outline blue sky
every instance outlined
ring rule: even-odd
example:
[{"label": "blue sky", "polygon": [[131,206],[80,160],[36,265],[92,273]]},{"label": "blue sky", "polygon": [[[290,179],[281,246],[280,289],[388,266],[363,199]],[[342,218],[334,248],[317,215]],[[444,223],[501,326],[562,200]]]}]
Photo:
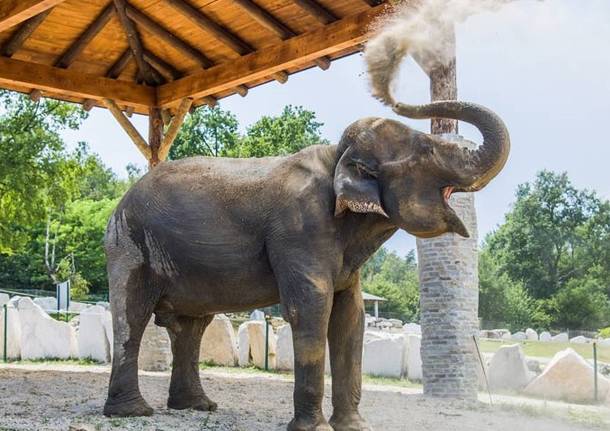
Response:
[{"label": "blue sky", "polygon": [[[480,238],[500,223],[514,198],[515,186],[532,179],[537,171],[544,169],[567,172],[577,187],[594,190],[604,198],[610,199],[610,42],[610,0],[521,0],[507,5],[498,12],[475,15],[457,27],[458,98],[486,105],[502,116],[511,131],[512,153],[504,171],[485,189],[476,195]],[[235,113],[244,129],[263,115],[278,115],[286,104],[301,105],[316,112],[318,119],[324,123],[323,135],[332,142],[337,141],[345,127],[358,118],[369,116],[394,117],[391,111],[370,97],[361,55],[355,55],[333,63],[327,72],[316,68],[291,76],[287,84],[272,83],[251,90],[247,97],[233,96],[221,101],[221,106]],[[145,164],[138,151],[107,111],[95,108],[79,131],[63,133],[70,145],[85,140],[118,175],[124,176],[127,163]],[[397,98],[412,103],[429,101],[428,79],[412,61],[408,59],[401,72]],[[403,254],[415,247],[415,240],[409,235],[401,231],[388,241],[387,246]],[[461,122],[459,131],[468,138],[480,142],[477,130]],[[145,136],[147,128],[145,117],[134,116],[134,122]],[[428,131],[429,121],[406,121],[410,126]]]}]

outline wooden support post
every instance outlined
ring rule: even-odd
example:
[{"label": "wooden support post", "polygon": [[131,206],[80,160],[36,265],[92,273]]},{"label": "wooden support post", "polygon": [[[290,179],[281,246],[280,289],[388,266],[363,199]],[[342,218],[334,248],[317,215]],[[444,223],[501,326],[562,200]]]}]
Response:
[{"label": "wooden support post", "polygon": [[163,135],[163,121],[161,112],[161,108],[155,107],[149,107],[149,147],[151,154],[150,158],[148,160],[150,169],[154,168],[161,160],[159,157],[159,153],[162,145]]},{"label": "wooden support post", "polygon": [[186,116],[189,111],[193,101],[189,98],[184,98],[181,102],[179,107],[171,121],[159,149],[158,156],[159,160],[162,161],[166,159],[173,143],[183,123]]},{"label": "wooden support post", "polygon": [[39,102],[42,96],[42,92],[41,91],[37,89],[33,89],[29,94],[30,99],[34,102]]},{"label": "wooden support post", "polygon": [[151,149],[144,139],[117,105],[115,102],[109,99],[103,99],[103,103],[109,110],[134,143],[147,160],[151,160]]}]

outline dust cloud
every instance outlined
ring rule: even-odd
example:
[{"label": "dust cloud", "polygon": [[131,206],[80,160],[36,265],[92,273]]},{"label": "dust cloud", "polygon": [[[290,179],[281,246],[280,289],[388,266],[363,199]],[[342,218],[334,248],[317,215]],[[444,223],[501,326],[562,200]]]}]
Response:
[{"label": "dust cloud", "polygon": [[483,12],[499,10],[508,0],[421,0],[419,1],[394,1],[391,11],[374,25],[374,35],[365,46],[364,55],[372,95],[383,103],[391,106],[396,103],[392,95],[394,83],[402,61],[407,55],[411,55],[425,70],[439,64],[445,64],[453,58],[455,38],[451,37],[453,26],[466,20],[469,16]]}]

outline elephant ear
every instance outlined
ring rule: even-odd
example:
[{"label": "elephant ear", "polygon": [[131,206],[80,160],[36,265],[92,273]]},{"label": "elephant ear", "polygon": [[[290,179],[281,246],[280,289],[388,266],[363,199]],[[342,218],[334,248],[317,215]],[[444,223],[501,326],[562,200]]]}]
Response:
[{"label": "elephant ear", "polygon": [[373,169],[362,160],[354,156],[353,148],[348,148],[341,157],[335,170],[334,181],[334,189],[336,197],[335,210],[335,216],[340,216],[347,210],[357,213],[376,213],[388,218],[388,216],[382,207],[379,189],[379,185]]}]

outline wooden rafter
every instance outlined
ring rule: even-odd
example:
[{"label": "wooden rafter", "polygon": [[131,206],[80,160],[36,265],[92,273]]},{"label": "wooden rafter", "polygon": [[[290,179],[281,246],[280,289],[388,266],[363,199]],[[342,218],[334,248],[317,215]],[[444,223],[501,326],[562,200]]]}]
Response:
[{"label": "wooden rafter", "polygon": [[315,18],[321,23],[325,25],[332,23],[338,19],[331,11],[324,7],[314,0],[293,0],[293,2],[306,11]]},{"label": "wooden rafter", "polygon": [[144,49],[141,40],[140,36],[135,26],[128,15],[128,8],[130,7],[126,0],[113,0],[114,5],[122,27],[127,37],[130,49],[137,65],[140,76],[146,81],[151,84],[157,83],[153,72],[148,63],[144,60],[143,53]]},{"label": "wooden rafter", "polygon": [[[258,23],[274,33],[281,39],[284,40],[297,36],[297,33],[295,32],[267,11],[250,0],[233,0],[242,8]],[[330,65],[330,59],[327,57],[322,57],[314,60],[315,63],[323,70],[327,70]]]},{"label": "wooden rafter", "polygon": [[183,74],[173,66],[157,56],[153,53],[147,50],[144,50],[144,59],[153,67],[164,77],[167,82],[179,79]]},{"label": "wooden rafter", "polygon": [[[105,77],[111,79],[116,79],[120,76],[123,71],[127,66],[132,58],[132,51],[128,48],[106,72]],[[84,111],[90,111],[95,104],[96,104],[96,100],[92,99],[86,99],[82,104]]]},{"label": "wooden rafter", "polygon": [[91,41],[104,27],[110,20],[116,11],[112,3],[109,4],[109,5],[105,7],[95,19],[83,32],[55,63],[56,67],[68,68]]},{"label": "wooden rafter", "polygon": [[158,88],[157,97],[159,106],[170,105],[185,97],[199,98],[227,90],[254,80],[259,79],[282,70],[312,61],[317,58],[335,53],[363,43],[367,38],[368,29],[371,23],[385,11],[385,6],[381,5],[356,15],[344,18],[331,24],[287,40],[270,47],[222,64],[207,70],[187,76],[176,81],[162,85]]},{"label": "wooden rafter", "polygon": [[52,10],[53,9],[49,9],[29,19],[22,24],[1,47],[0,51],[0,55],[8,57],[12,57],[22,46],[26,39],[31,36],[34,31],[39,27]]},{"label": "wooden rafter", "polygon": [[0,2],[0,32],[4,31],[48,10],[61,3],[66,0],[8,0]]},{"label": "wooden rafter", "polygon": [[171,46],[189,57],[200,64],[204,68],[212,67],[213,63],[206,55],[185,41],[175,35],[169,30],[164,27],[142,12],[127,4],[126,12],[128,17],[154,35],[163,40]]},{"label": "wooden rafter", "polygon": [[213,35],[223,43],[234,51],[242,55],[252,52],[255,49],[246,42],[225,28],[215,22],[202,12],[193,6],[186,0],[164,0],[169,4],[205,31]]},{"label": "wooden rafter", "polygon": [[[224,44],[239,55],[244,55],[252,52],[255,50],[252,46],[224,27],[218,24],[202,12],[193,6],[186,0],[164,0],[169,4],[205,31],[213,35]],[[271,77],[284,84],[287,80],[288,74],[284,72]]]},{"label": "wooden rafter", "polygon": [[128,82],[115,80],[80,72],[75,72],[68,69],[61,69],[51,66],[21,61],[0,56],[0,84],[4,84],[38,89],[43,91],[60,92],[68,96],[84,99],[96,99],[111,98],[123,104],[130,105],[140,110],[156,104],[155,92],[153,88],[143,86]]}]

